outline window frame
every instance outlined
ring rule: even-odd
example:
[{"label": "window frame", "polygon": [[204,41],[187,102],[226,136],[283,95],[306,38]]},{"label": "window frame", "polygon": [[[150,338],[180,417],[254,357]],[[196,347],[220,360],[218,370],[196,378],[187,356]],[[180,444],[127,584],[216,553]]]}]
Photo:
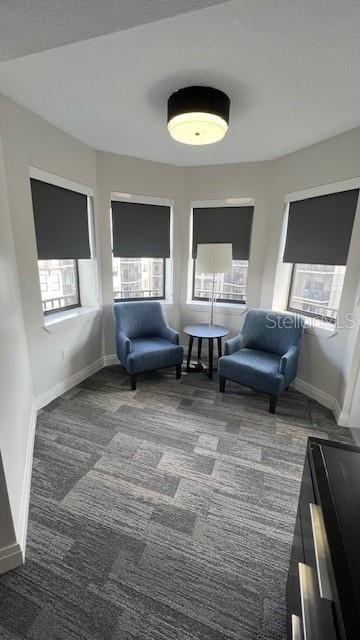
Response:
[{"label": "window frame", "polygon": [[[195,296],[195,290],[196,268],[196,258],[192,258],[192,296],[191,301],[198,302],[210,302],[210,297]],[[216,302],[221,304],[236,305],[247,305],[247,295],[244,301],[232,299],[227,299],[215,296]],[[249,266],[249,260],[247,260],[248,268]],[[246,283],[247,286],[247,280]]]},{"label": "window frame", "polygon": [[[62,307],[58,307],[54,309],[50,309],[46,310],[44,308],[44,302],[42,299],[42,309],[44,316],[47,316],[55,313],[59,313],[70,310],[79,308],[82,306],[81,302],[80,285],[79,270],[78,259],[73,259],[75,264],[75,282],[76,286],[77,298],[78,302],[76,304],[68,305]],[[39,259],[38,262],[39,264]],[[38,268],[39,270],[39,265]]]},{"label": "window frame", "polygon": [[[132,297],[116,298],[113,290],[113,297],[114,303],[134,301],[153,301],[151,300],[166,301],[166,263],[167,259],[162,257],[163,263],[163,282],[162,280],[163,296],[139,297]],[[112,261],[114,258],[113,251],[112,253]],[[114,282],[112,284],[114,290]],[[111,280],[113,281],[113,275]],[[140,260],[143,258],[139,258]]]},{"label": "window frame", "polygon": [[[33,178],[47,183],[85,195],[87,199],[88,226],[90,250],[91,256],[89,260],[96,260],[96,245],[95,228],[94,201],[95,191],[93,187],[81,183],[59,175],[55,174],[32,165],[29,165],[28,170],[29,179]],[[75,273],[78,303],[44,311],[43,303],[41,295],[42,293],[40,285],[40,300],[42,313],[44,317],[54,314],[61,314],[70,310],[77,309],[86,309],[88,305],[83,306],[81,291],[83,276],[82,268],[79,270],[79,259],[73,258],[76,265]],[[93,284],[98,296],[100,288],[99,271]],[[97,308],[98,300],[87,304]],[[37,272],[39,276],[39,259],[36,251],[37,259]],[[88,300],[88,294],[83,292],[84,299]],[[84,262],[89,261],[86,258]]]},{"label": "window frame", "polygon": [[291,273],[288,292],[287,305],[287,311],[311,318],[314,318],[333,325],[337,324],[337,316],[339,312],[339,309],[335,310],[336,316],[335,318],[330,318],[323,315],[306,311],[292,307],[290,303],[292,295],[292,291],[294,283],[296,267],[298,263],[292,263],[291,268]]},{"label": "window frame", "polygon": [[195,277],[196,269],[195,258],[192,257],[193,253],[193,220],[195,208],[205,208],[254,206],[254,214],[253,223],[250,240],[249,255],[247,262],[248,266],[246,289],[246,298],[244,301],[232,300],[228,300],[216,297],[216,303],[223,305],[224,311],[227,306],[229,310],[233,307],[240,309],[246,308],[248,304],[248,292],[249,274],[251,283],[253,279],[252,268],[252,258],[254,234],[254,225],[256,206],[256,201],[254,197],[250,196],[242,196],[235,194],[230,194],[228,198],[216,199],[191,200],[189,210],[189,233],[188,238],[189,242],[188,247],[187,276],[186,297],[188,305],[196,305],[200,303],[208,304],[210,298],[195,296]]}]

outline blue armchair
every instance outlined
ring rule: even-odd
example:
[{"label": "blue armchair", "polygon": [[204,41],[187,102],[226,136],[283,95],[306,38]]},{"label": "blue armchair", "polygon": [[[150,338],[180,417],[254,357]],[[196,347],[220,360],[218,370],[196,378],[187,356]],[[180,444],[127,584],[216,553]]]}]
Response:
[{"label": "blue armchair", "polygon": [[300,343],[304,328],[304,320],[300,316],[263,310],[252,309],[248,312],[240,335],[225,342],[225,354],[219,361],[220,392],[225,392],[225,383],[227,379],[238,382],[241,384],[261,391],[270,394],[269,413],[275,413],[276,405],[279,394],[290,385],[296,375]]},{"label": "blue armchair", "polygon": [[123,366],[130,373],[132,391],[136,389],[136,377],[138,373],[151,370],[176,366],[176,377],[181,379],[181,366],[183,359],[183,349],[179,344],[179,334],[167,325],[160,302],[154,301],[140,301],[138,302],[123,302],[114,304],[114,313],[116,328],[116,335],[117,355]]}]

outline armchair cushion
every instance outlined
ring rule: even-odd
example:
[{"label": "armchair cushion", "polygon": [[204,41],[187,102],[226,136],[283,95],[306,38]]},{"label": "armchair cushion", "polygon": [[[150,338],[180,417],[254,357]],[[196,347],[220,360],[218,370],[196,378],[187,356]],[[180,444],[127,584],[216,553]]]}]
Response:
[{"label": "armchair cushion", "polygon": [[251,349],[245,348],[236,352],[229,356],[222,357],[219,362],[219,375],[225,378],[276,396],[284,389],[284,376],[279,372],[280,358],[277,354]]},{"label": "armchair cushion", "polygon": [[137,338],[149,336],[162,336],[162,331],[168,328],[161,304],[157,301],[136,301],[134,302],[123,302],[114,304],[114,313],[117,329],[125,334],[131,340]]},{"label": "armchair cushion", "polygon": [[292,314],[256,309],[252,309],[247,313],[241,334],[245,347],[277,354],[281,356],[285,354],[290,348],[290,347],[299,343],[304,329],[304,321],[302,317]]},{"label": "armchair cushion", "polygon": [[127,358],[126,367],[129,373],[138,373],[144,371],[164,368],[178,365],[182,363],[183,357],[183,350],[181,346],[176,345],[161,337],[146,337],[144,338],[137,338],[131,341],[131,351]]}]

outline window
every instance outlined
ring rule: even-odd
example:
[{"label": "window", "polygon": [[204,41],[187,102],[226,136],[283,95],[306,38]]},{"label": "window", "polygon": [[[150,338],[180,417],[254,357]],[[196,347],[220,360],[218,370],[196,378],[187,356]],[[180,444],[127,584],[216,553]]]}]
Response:
[{"label": "window", "polygon": [[329,322],[335,323],[339,307],[341,294],[346,270],[345,266],[307,264],[294,264],[293,267],[288,305],[288,309],[292,311],[299,312],[306,315],[317,317]]},{"label": "window", "polygon": [[43,271],[39,271],[40,285],[41,292],[47,292],[48,290],[48,276],[47,272]]},{"label": "window", "polygon": [[57,270],[53,270],[51,273],[51,290],[59,293],[61,289],[61,279],[60,272]]},{"label": "window", "polygon": [[[222,302],[242,304],[246,304],[246,288],[248,268],[248,260],[233,260],[233,266],[231,274],[215,274],[215,294],[217,302]],[[196,260],[194,260],[193,295],[193,300],[209,300],[211,295],[213,278],[212,274],[202,274],[197,272],[196,267]]]},{"label": "window", "polygon": [[313,190],[308,197],[289,201],[287,231],[283,258],[283,262],[291,264],[291,279],[287,309],[332,323],[336,322],[339,309],[354,221],[359,193],[359,189],[346,189],[315,196]]},{"label": "window", "polygon": [[[77,190],[78,185],[63,178],[58,178],[40,170],[32,168],[30,181],[38,259],[38,267],[42,307],[44,314],[62,311],[81,306],[79,282],[78,260],[90,261],[92,259],[90,243],[90,224],[92,205],[90,189],[85,186],[83,193]],[[87,284],[89,271],[85,261],[82,265],[81,273],[85,276]],[[84,297],[88,304],[91,297],[91,293],[85,292]]]},{"label": "window", "polygon": [[165,299],[165,280],[166,270],[165,266],[166,262],[164,258],[129,258],[113,257],[113,288],[115,300],[144,299]]},{"label": "window", "polygon": [[223,243],[232,245],[232,272],[227,274],[216,274],[214,291],[217,302],[236,304],[246,304],[246,289],[254,207],[253,205],[225,206],[215,204],[211,206],[195,206],[192,210],[192,300],[209,300],[212,293],[213,279],[212,274],[200,273],[197,268],[198,245]]},{"label": "window", "polygon": [[[80,306],[80,301],[78,280],[78,261],[73,259],[65,259],[63,260],[39,260],[38,264],[42,303],[44,313],[47,314],[55,311],[64,310]],[[51,283],[50,290],[47,285],[48,281]]]},{"label": "window", "polygon": [[115,301],[152,299],[163,300],[166,296],[166,260],[170,260],[170,225],[171,207],[166,205],[132,202],[125,202],[118,200],[111,200],[111,207],[113,258],[113,288]]}]

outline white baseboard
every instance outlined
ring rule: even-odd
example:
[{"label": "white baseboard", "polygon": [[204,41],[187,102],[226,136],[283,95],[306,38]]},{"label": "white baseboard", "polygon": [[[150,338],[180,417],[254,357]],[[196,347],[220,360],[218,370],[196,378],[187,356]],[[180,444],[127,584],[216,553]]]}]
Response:
[{"label": "white baseboard", "polygon": [[106,366],[119,365],[120,363],[117,354],[113,353],[115,354],[105,355],[104,358],[104,365],[102,366]]},{"label": "white baseboard", "polygon": [[104,367],[104,356],[93,362],[93,363],[64,380],[61,381],[52,387],[41,393],[36,399],[36,406],[37,410],[41,409],[55,399]]},{"label": "white baseboard", "polygon": [[19,528],[17,533],[23,560],[23,562],[25,558],[26,544],[30,495],[32,474],[33,456],[36,426],[37,414],[37,409],[35,405],[32,408],[29,425],[28,438],[25,468],[24,472],[22,493],[20,513],[20,519]]},{"label": "white baseboard", "polygon": [[336,422],[338,426],[349,427],[349,414],[342,411],[340,404],[336,398],[300,379],[296,378],[292,384],[293,387],[305,395],[315,400],[332,411]]},{"label": "white baseboard", "polygon": [[11,545],[0,550],[0,575],[15,568],[23,564],[24,559],[22,551],[20,546],[17,542]]},{"label": "white baseboard", "polygon": [[322,405],[330,409],[335,413],[336,399],[332,396],[308,383],[298,378],[296,378],[291,384],[292,387],[304,394],[320,403]]},{"label": "white baseboard", "polygon": [[336,402],[336,408],[335,417],[338,425],[344,427],[349,427],[350,429],[350,423],[349,425],[350,419],[350,414],[346,412],[341,411],[340,405]]}]

